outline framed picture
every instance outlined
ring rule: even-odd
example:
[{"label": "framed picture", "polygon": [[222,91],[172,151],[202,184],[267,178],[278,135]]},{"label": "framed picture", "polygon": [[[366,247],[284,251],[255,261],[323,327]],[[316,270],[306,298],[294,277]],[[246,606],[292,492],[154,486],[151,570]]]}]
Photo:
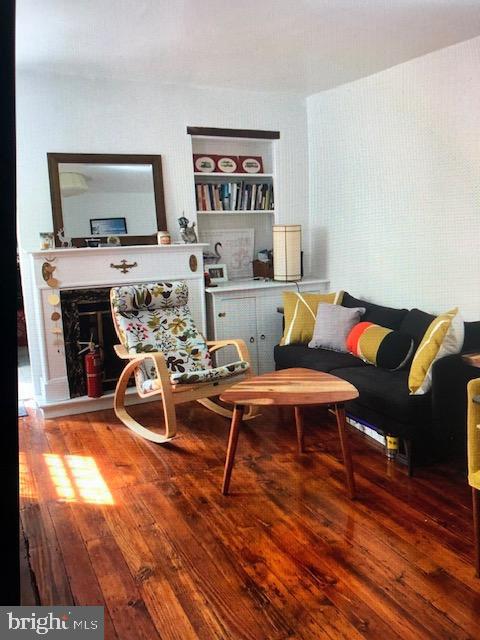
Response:
[{"label": "framed picture", "polygon": [[90,224],[91,234],[97,236],[106,236],[123,234],[127,234],[126,217],[118,217],[116,218],[102,218],[90,219]]},{"label": "framed picture", "polygon": [[200,230],[200,240],[209,244],[208,251],[214,254],[217,243],[221,243],[221,259],[226,266],[228,271],[228,276],[230,280],[253,277],[252,261],[254,260],[254,237],[255,233],[254,228],[245,228],[241,229],[232,229]]},{"label": "framed picture", "polygon": [[211,264],[209,265],[205,265],[205,270],[209,275],[212,283],[224,282],[228,281],[227,268],[226,264]]}]

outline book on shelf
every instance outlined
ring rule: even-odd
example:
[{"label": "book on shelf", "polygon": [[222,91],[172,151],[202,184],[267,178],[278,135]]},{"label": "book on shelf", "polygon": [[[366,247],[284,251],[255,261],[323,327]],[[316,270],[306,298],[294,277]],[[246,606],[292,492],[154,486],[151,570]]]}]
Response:
[{"label": "book on shelf", "polygon": [[270,211],[274,209],[274,192],[272,183],[256,183],[240,181],[217,183],[213,182],[197,183],[195,190],[197,211],[201,212],[214,211]]}]

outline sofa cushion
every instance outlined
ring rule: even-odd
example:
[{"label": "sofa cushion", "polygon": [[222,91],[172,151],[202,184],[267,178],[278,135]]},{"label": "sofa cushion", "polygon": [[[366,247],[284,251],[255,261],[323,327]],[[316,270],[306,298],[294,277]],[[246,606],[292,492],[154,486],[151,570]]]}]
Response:
[{"label": "sofa cushion", "polygon": [[381,306],[367,301],[355,298],[346,292],[345,291],[341,304],[346,307],[366,307],[366,312],[362,319],[375,324],[395,330],[399,328],[402,321],[408,312],[408,309],[398,309]]},{"label": "sofa cushion", "polygon": [[399,328],[399,331],[413,338],[415,351],[418,348],[428,328],[435,319],[436,315],[429,314],[421,310],[414,308],[407,312]]},{"label": "sofa cushion", "polygon": [[461,351],[464,340],[464,323],[458,311],[458,307],[450,311],[435,318],[428,328],[415,354],[409,373],[409,388],[411,393],[419,395],[426,393],[431,388],[432,374],[432,366],[435,361],[449,354],[456,354]]},{"label": "sofa cushion", "polygon": [[465,322],[465,336],[464,343],[462,351],[468,353],[480,350],[480,321],[473,322]]},{"label": "sofa cushion", "polygon": [[361,322],[353,327],[347,338],[347,348],[349,352],[365,361],[378,367],[393,371],[404,367],[410,359],[413,354],[414,343],[411,337],[399,332],[368,322]]},{"label": "sofa cushion", "polygon": [[317,310],[320,303],[326,303],[338,305],[341,303],[343,295],[342,291],[335,293],[312,293],[296,291],[282,291],[284,315],[284,334],[280,344],[308,344],[312,337],[316,319]]},{"label": "sofa cushion", "polygon": [[354,325],[358,324],[362,316],[365,312],[365,308],[348,308],[340,305],[328,304],[319,304],[318,306],[315,325],[312,340],[308,343],[308,347],[317,349],[322,348],[344,353],[348,352],[346,343],[347,337]]},{"label": "sofa cushion", "polygon": [[402,370],[394,372],[377,368],[371,365],[361,368],[355,367],[336,369],[331,373],[353,384],[359,390],[359,397],[356,401],[356,405],[364,406],[373,411],[384,416],[391,416],[397,423],[412,424],[417,424],[423,420],[430,407],[430,396],[411,396],[408,387],[408,371]]},{"label": "sofa cushion", "polygon": [[277,369],[282,369],[296,367],[303,367],[327,373],[341,367],[354,367],[365,368],[367,365],[361,360],[350,354],[321,349],[312,349],[304,345],[277,345],[274,350],[274,356]]}]

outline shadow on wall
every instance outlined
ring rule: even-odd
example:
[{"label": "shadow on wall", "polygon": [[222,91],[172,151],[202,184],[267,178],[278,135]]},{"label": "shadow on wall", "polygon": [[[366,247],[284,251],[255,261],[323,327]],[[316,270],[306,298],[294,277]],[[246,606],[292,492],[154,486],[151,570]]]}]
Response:
[{"label": "shadow on wall", "polygon": [[312,275],[316,277],[328,277],[328,268],[327,270],[328,260],[327,231],[326,227],[315,227],[312,231],[310,240],[311,270]]}]

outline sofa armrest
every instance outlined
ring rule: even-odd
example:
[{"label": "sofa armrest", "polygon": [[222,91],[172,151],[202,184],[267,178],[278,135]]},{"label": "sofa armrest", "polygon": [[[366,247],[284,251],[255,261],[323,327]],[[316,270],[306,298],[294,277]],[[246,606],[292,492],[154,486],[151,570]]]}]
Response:
[{"label": "sofa armrest", "polygon": [[432,369],[432,417],[433,427],[451,449],[452,453],[460,455],[466,460],[466,431],[467,409],[467,385],[470,380],[479,377],[479,369],[466,363],[461,354],[453,354],[440,359],[435,362]]}]

